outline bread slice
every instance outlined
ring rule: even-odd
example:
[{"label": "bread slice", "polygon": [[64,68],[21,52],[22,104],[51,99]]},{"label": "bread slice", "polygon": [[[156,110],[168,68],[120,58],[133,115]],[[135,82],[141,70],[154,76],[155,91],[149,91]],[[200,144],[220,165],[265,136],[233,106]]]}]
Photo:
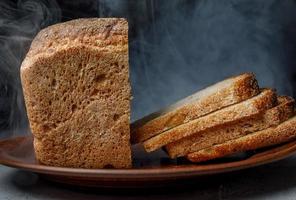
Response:
[{"label": "bread slice", "polygon": [[224,107],[240,102],[258,94],[259,92],[259,88],[256,80],[254,74],[250,73],[246,73],[241,75],[224,80],[204,89],[180,101],[173,105],[145,117],[135,122],[131,126],[132,136],[132,143],[137,143],[142,142],[156,135],[179,125],[185,123],[214,111],[218,110]]},{"label": "bread slice", "polygon": [[252,150],[273,145],[278,144],[289,141],[296,138],[296,115],[288,120],[282,123],[275,127],[273,127],[244,136],[237,139],[231,140],[219,145],[215,145],[209,148],[204,149],[187,155],[187,159],[193,162],[200,162],[222,157],[236,153]]},{"label": "bread slice", "polygon": [[51,26],[43,30],[36,36],[26,57],[21,66],[21,76],[27,111],[32,132],[34,136],[34,146],[37,159],[42,163],[48,165],[68,167],[95,168],[111,167],[118,168],[131,168],[130,131],[129,127],[130,113],[130,93],[128,59],[128,22],[124,19],[108,18],[94,19],[79,19]]},{"label": "bread slice", "polygon": [[276,105],[277,99],[275,91],[270,89],[264,89],[260,94],[252,98],[231,106],[222,109],[202,117],[198,118],[174,128],[164,132],[148,140],[143,143],[144,147],[147,152],[150,152],[155,150],[170,143],[181,139],[188,136],[195,134],[199,134],[204,131],[231,123],[235,123],[239,120],[246,119],[260,114],[266,110]]},{"label": "bread slice", "polygon": [[236,123],[225,126],[220,126],[215,129],[211,129],[198,134],[194,134],[190,136],[171,143],[165,146],[165,148],[171,158],[174,158],[187,155],[188,153],[195,152],[202,149],[210,147],[213,145],[223,143],[229,140],[241,137],[253,132],[259,131],[268,128],[268,127],[277,125],[291,117],[292,117],[294,109],[294,99],[290,97],[284,96],[279,96],[278,101],[279,105],[265,111],[267,112],[254,116],[249,119],[240,120]]}]

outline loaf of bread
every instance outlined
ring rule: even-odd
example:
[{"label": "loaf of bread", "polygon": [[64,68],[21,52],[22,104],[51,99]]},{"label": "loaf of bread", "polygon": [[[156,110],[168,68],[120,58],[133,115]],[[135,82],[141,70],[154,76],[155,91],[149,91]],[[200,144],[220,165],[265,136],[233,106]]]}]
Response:
[{"label": "loaf of bread", "polygon": [[34,137],[34,145],[36,156],[39,162],[47,165],[68,167],[91,168],[127,168],[131,167],[130,131],[129,127],[130,115],[130,92],[128,58],[128,24],[125,19],[115,18],[94,18],[92,19],[79,19],[51,26],[41,31],[33,41],[30,49],[21,67],[21,77],[27,111],[31,129]]}]

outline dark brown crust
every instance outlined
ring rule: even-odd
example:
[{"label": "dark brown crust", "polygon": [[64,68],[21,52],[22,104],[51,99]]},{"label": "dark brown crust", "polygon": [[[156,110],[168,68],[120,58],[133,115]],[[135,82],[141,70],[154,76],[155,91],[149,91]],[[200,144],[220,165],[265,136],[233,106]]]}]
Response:
[{"label": "dark brown crust", "polygon": [[258,94],[260,90],[259,89],[257,82],[253,73],[246,73],[241,75],[227,79],[225,80],[233,79],[233,84],[229,87],[221,89],[215,93],[205,97],[199,101],[188,102],[184,99],[169,107],[159,111],[151,114],[135,122],[131,126],[132,136],[132,143],[137,143],[142,142],[160,133],[197,118],[220,109],[227,106],[240,102],[244,100],[252,97]]},{"label": "dark brown crust", "polygon": [[222,144],[214,146],[210,148],[201,150],[193,153],[191,153],[186,156],[189,161],[194,162],[200,162],[222,157],[236,153],[250,150],[254,150],[260,148],[282,143],[294,139],[296,136],[296,116],[284,122],[276,127],[272,127],[264,130],[253,133],[238,139],[232,140]]},{"label": "dark brown crust", "polygon": [[185,137],[205,131],[208,129],[212,128],[226,124],[234,123],[239,120],[247,119],[256,115],[262,114],[266,110],[276,105],[277,103],[277,97],[275,91],[270,89],[264,89],[260,94],[252,98],[242,102],[222,109],[200,118],[196,119],[164,132],[148,140],[143,143],[146,151],[149,152],[153,151],[161,147]]},{"label": "dark brown crust", "polygon": [[294,106],[295,102],[293,98],[286,96],[279,96],[278,99],[279,105],[267,110],[266,112],[261,115],[256,116],[251,118],[247,120],[241,120],[236,123],[225,126],[218,127],[215,129],[211,129],[202,133],[195,135],[190,136],[171,143],[165,146],[166,150],[171,158],[174,158],[187,155],[189,153],[198,151],[202,149],[210,147],[214,144],[218,144],[247,135],[247,134],[265,129],[271,126],[275,126],[293,116]]}]

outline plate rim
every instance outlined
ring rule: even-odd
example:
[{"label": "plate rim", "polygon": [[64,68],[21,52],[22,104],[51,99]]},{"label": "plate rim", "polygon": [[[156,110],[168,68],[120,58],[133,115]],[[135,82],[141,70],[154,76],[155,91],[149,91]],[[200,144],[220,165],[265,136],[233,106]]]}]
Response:
[{"label": "plate rim", "polygon": [[[3,150],[1,149],[1,145],[7,141],[19,139],[29,139],[29,135],[24,136],[18,136],[0,140],[0,164],[11,167],[42,174],[49,175],[69,176],[82,177],[105,178],[128,179],[134,180],[135,179],[140,179],[147,178],[145,179],[166,178],[191,177],[198,176],[211,175],[236,171],[274,162],[284,159],[296,153],[296,140],[289,142],[254,155],[244,160],[223,163],[199,165],[200,164],[189,164],[185,167],[180,166],[163,168],[147,168],[115,169],[94,169],[72,168],[49,166],[38,164],[31,164],[9,159],[3,159]],[[274,151],[274,153],[265,154],[270,151]]]}]

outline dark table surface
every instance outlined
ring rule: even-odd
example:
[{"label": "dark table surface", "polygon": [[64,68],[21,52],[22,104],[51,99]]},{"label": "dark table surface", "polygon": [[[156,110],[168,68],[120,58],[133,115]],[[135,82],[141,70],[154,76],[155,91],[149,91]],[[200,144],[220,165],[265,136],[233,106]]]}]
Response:
[{"label": "dark table surface", "polygon": [[121,191],[112,189],[108,191],[96,189],[94,190],[86,190],[64,186],[49,182],[35,174],[28,172],[3,166],[0,167],[0,200],[23,200],[28,199],[32,200],[47,199],[69,199],[73,200],[80,199],[85,199],[89,200],[96,199],[164,199],[198,199],[202,200],[209,199],[289,199],[296,199],[296,156],[281,161],[251,169],[244,170],[238,173],[228,175],[222,178],[215,178],[208,183],[203,183],[196,181],[185,187],[183,183],[173,188],[148,189],[142,190],[137,189]]}]

